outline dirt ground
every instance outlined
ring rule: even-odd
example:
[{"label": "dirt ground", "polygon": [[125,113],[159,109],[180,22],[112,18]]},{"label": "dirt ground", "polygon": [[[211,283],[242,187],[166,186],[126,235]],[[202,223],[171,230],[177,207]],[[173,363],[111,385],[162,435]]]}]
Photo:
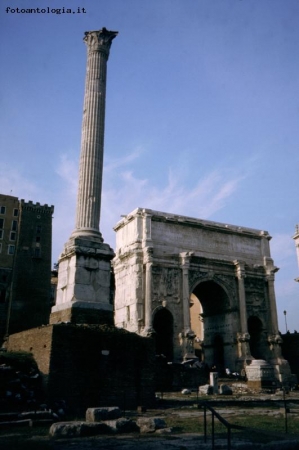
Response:
[{"label": "dirt ground", "polygon": [[[174,433],[162,434],[149,434],[141,435],[137,433],[126,435],[110,435],[79,438],[55,439],[49,437],[46,430],[42,436],[37,427],[36,432],[17,429],[1,430],[0,437],[0,450],[131,450],[204,450],[213,449],[210,434],[205,444],[203,433],[188,433],[178,434]],[[238,397],[238,405],[232,406],[233,402],[236,398],[218,398],[218,403],[214,406],[217,412],[228,421],[237,415],[245,417],[251,414],[265,416],[278,417],[283,420],[282,411],[276,408],[267,407],[268,401],[282,400],[283,396],[261,395],[250,397]],[[198,399],[195,394],[187,398],[182,396],[176,397],[164,398],[158,409],[146,411],[145,416],[163,417],[167,425],[167,419],[174,415],[184,419],[202,416],[203,412],[198,410],[196,406]],[[299,439],[291,435],[281,434],[278,440],[274,435],[267,440],[267,444],[252,443],[249,436],[238,436],[233,433],[231,449],[245,450],[249,449],[286,450],[299,450]],[[292,416],[299,416],[299,392],[288,395],[288,405],[292,411]],[[215,449],[227,449],[227,435],[224,433],[216,436]],[[261,407],[249,408],[245,404],[249,401],[265,402]],[[125,416],[131,416],[128,411]]]}]

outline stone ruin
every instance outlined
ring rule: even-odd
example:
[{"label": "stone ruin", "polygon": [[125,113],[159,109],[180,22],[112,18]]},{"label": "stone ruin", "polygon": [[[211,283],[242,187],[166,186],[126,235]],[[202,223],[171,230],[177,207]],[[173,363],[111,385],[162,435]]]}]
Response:
[{"label": "stone ruin", "polygon": [[257,387],[264,381],[275,380],[279,383],[288,382],[291,376],[289,365],[281,353],[281,339],[278,328],[274,283],[275,273],[278,269],[271,258],[269,242],[272,237],[265,231],[219,223],[141,208],[137,208],[125,217],[115,226],[116,236],[116,255],[113,261],[115,277],[115,325],[144,336],[155,333],[157,354],[164,355],[167,360],[179,362],[198,359],[223,375],[227,367],[233,372],[243,373]]},{"label": "stone ruin", "polygon": [[[75,228],[60,254],[56,303],[52,309],[49,325],[9,336],[7,350],[32,352],[37,362],[50,398],[64,398],[74,407],[121,405],[126,408],[153,404],[155,388],[155,353],[169,363],[202,364],[221,373],[228,367],[233,371],[246,371],[253,361],[263,360],[271,369],[275,379],[282,383],[290,377],[290,368],[281,355],[281,340],[278,329],[274,284],[274,275],[277,270],[271,258],[269,244],[270,237],[268,232],[138,208],[128,215],[116,225],[116,255],[104,241],[99,229],[103,163],[106,84],[107,63],[112,41],[119,33],[105,29],[86,32],[84,39],[88,50],[84,103],[76,221]],[[249,381],[262,384],[263,363],[259,368],[255,362],[252,370],[248,372]],[[115,299],[111,264],[112,258],[115,281]]]}]

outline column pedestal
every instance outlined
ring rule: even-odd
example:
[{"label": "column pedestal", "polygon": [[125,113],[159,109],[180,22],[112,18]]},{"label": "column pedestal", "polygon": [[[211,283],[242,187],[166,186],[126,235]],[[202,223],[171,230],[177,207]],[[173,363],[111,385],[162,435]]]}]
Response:
[{"label": "column pedestal", "polygon": [[268,337],[268,343],[270,347],[271,355],[270,364],[274,369],[276,378],[283,384],[289,384],[292,377],[290,367],[288,362],[283,358],[281,349],[282,339],[278,331],[278,322],[276,305],[275,290],[274,288],[275,274],[279,269],[275,267],[271,258],[264,258],[264,262],[266,274],[266,278],[268,285],[268,293],[270,309],[271,325],[272,333]]},{"label": "column pedestal", "polygon": [[50,320],[51,324],[62,322],[81,323],[106,323],[113,324],[113,300],[111,292],[111,260],[115,254],[108,244],[103,244],[100,240],[80,237],[70,239],[65,246],[63,253],[60,255],[59,264],[56,304],[52,309]]}]

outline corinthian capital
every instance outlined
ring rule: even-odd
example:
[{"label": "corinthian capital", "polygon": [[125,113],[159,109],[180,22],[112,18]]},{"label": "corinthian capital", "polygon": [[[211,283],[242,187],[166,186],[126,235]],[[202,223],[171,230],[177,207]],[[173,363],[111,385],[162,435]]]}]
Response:
[{"label": "corinthian capital", "polygon": [[181,253],[180,254],[181,264],[182,268],[189,268],[189,266],[191,258],[194,254],[194,252],[183,252]]},{"label": "corinthian capital", "polygon": [[104,53],[108,60],[111,44],[113,39],[117,36],[118,32],[114,31],[110,31],[105,28],[100,29],[102,30],[96,31],[91,31],[85,32],[85,35],[83,39],[86,44],[87,44],[89,53],[91,50],[92,52],[96,51]]},{"label": "corinthian capital", "polygon": [[152,264],[153,262],[153,248],[151,247],[145,247],[144,250],[144,263],[147,264]]},{"label": "corinthian capital", "polygon": [[233,262],[235,266],[236,270],[236,275],[239,280],[244,279],[246,277],[245,272],[245,263],[243,261],[235,260]]}]

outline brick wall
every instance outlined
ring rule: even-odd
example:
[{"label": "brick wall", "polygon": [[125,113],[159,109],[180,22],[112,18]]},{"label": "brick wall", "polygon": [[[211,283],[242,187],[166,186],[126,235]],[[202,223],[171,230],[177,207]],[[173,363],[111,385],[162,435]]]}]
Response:
[{"label": "brick wall", "polygon": [[151,339],[142,337],[114,327],[93,325],[85,326],[66,324],[57,324],[30,330],[10,336],[8,343],[8,350],[22,350],[32,352],[39,367],[44,376],[49,401],[65,400],[71,410],[84,411],[87,407],[98,406],[118,406],[124,409],[129,408],[135,408],[139,405],[153,406],[155,395],[155,360],[154,343]]}]

